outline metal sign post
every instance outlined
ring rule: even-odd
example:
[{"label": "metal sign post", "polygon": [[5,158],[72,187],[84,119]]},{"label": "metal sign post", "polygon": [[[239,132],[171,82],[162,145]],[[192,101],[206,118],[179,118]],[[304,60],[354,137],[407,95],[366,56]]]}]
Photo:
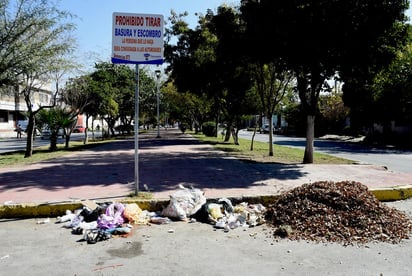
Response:
[{"label": "metal sign post", "polygon": [[137,195],[139,191],[139,159],[138,155],[139,135],[139,104],[139,66],[140,65],[136,64],[136,79],[135,100],[135,108],[134,131],[135,153],[134,164],[135,164],[134,168],[135,190],[135,195]]}]

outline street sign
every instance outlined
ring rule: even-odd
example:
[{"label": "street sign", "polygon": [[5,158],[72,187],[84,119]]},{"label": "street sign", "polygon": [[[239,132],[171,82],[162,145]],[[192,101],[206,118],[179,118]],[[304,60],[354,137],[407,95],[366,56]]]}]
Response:
[{"label": "street sign", "polygon": [[163,15],[153,14],[144,14],[118,13],[114,12],[113,17],[112,44],[112,63],[139,64],[163,64],[163,59],[164,43],[163,39],[164,27],[164,22]]},{"label": "street sign", "polygon": [[139,111],[139,64],[150,64],[159,65],[163,64],[163,56],[164,46],[163,37],[164,29],[163,31],[164,21],[162,15],[154,14],[144,14],[118,13],[114,12],[113,15],[112,42],[112,63],[125,64],[135,64],[136,68],[135,114],[135,122],[134,126],[135,136],[135,177],[136,195],[138,194],[139,188],[139,159],[138,155]]}]

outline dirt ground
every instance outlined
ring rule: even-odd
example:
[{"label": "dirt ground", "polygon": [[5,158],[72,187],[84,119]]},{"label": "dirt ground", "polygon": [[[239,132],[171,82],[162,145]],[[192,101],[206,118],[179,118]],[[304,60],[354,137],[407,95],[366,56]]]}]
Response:
[{"label": "dirt ground", "polygon": [[[108,240],[90,244],[82,240],[82,236],[73,234],[61,224],[55,223],[57,218],[50,218],[50,223],[38,224],[42,219],[8,220],[0,220],[0,269],[2,275],[386,275],[412,275],[412,270],[409,266],[412,260],[412,242],[409,238],[398,244],[374,243],[358,246],[346,246],[330,243],[326,244],[301,241],[297,242],[285,239],[275,240],[270,234],[270,228],[263,226],[245,229],[239,228],[226,232],[221,229],[215,229],[212,225],[195,222],[172,222],[168,224],[144,226],[135,225],[130,235],[126,237],[115,236]],[[412,217],[412,199],[384,203],[405,212]]]}]

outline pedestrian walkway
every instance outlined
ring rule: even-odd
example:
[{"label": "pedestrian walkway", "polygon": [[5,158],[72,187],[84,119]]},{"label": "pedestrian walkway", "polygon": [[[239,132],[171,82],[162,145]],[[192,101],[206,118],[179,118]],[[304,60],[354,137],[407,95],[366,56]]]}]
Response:
[{"label": "pedestrian walkway", "polygon": [[46,204],[70,202],[89,199],[102,200],[110,200],[127,197],[134,194],[136,190],[143,191],[150,191],[155,200],[167,200],[169,196],[179,189],[179,185],[201,189],[207,198],[273,196],[306,183],[318,181],[358,181],[372,189],[377,189],[385,192],[382,196],[386,201],[390,191],[402,187],[402,191],[396,191],[396,197],[409,197],[409,187],[412,183],[412,173],[399,173],[389,171],[382,167],[373,165],[340,165],[294,164],[290,165],[247,163],[231,157],[209,145],[200,142],[191,136],[176,129],[161,130],[161,138],[156,138],[157,131],[139,135],[138,163],[139,175],[139,187],[134,184],[135,158],[134,139],[125,139],[100,145],[94,148],[72,153],[62,157],[22,166],[0,168],[0,204],[6,205],[27,204]]}]

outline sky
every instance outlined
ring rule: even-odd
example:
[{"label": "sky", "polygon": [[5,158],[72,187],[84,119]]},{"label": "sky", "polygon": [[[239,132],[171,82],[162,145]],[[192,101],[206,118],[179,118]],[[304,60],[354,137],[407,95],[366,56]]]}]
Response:
[{"label": "sky", "polygon": [[[84,63],[87,70],[91,70],[93,65],[97,61],[105,61],[109,62],[111,58],[112,36],[112,12],[144,14],[162,14],[166,22],[171,10],[173,10],[177,13],[182,13],[186,11],[190,14],[186,18],[186,20],[192,28],[197,27],[197,17],[195,13],[205,14],[208,9],[215,11],[221,5],[225,3],[231,6],[238,6],[241,0],[174,0],[159,0],[155,1],[129,0],[59,0],[60,9],[68,11],[78,17],[73,20],[77,27],[74,34],[77,41],[77,45],[76,58]],[[405,13],[409,18],[409,22],[412,23],[412,7]]]},{"label": "sky", "polygon": [[186,17],[186,20],[192,28],[197,27],[197,17],[194,13],[206,14],[208,8],[215,12],[218,7],[224,3],[232,6],[239,5],[240,0],[230,0],[226,1],[222,0],[158,0],[154,1],[130,0],[59,0],[59,8],[77,16],[73,21],[78,26],[74,33],[78,46],[76,57],[81,61],[86,63],[86,70],[91,68],[96,61],[105,61],[109,62],[111,58],[112,36],[112,28],[113,24],[112,19],[113,12],[143,14],[158,14],[163,15],[165,22],[169,16],[172,9],[178,14],[186,11],[190,14]]}]

